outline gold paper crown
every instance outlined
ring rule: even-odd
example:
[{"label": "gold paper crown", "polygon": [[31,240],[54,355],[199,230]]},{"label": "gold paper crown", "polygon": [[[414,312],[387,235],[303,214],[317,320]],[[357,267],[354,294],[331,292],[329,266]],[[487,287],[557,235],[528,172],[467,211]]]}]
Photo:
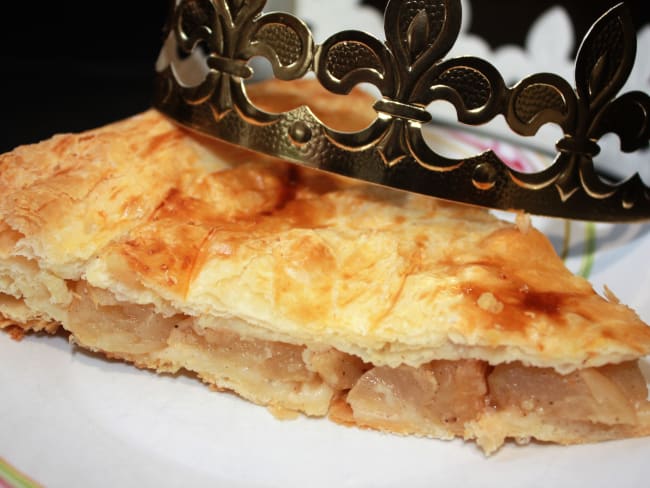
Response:
[{"label": "gold paper crown", "polygon": [[[620,3],[601,17],[584,37],[577,55],[575,70],[576,88],[555,74],[541,73],[528,76],[509,88],[495,67],[476,56],[444,59],[459,35],[461,20],[460,0],[389,0],[385,14],[386,43],[360,31],[341,31],[317,46],[306,23],[287,13],[261,13],[267,0],[182,0],[173,2],[167,30],[173,33],[179,48],[189,55],[201,45],[207,50],[206,62],[208,69],[196,86],[186,86],[179,82],[170,65],[158,72],[154,106],[182,125],[229,142],[315,168],[421,194],[494,208],[576,219],[611,221],[630,221],[650,218],[650,190],[637,174],[616,186],[600,179],[591,160],[600,151],[596,141],[607,132],[619,134],[622,150],[629,153],[647,145],[650,137],[650,96],[637,90],[614,98],[625,82],[633,66],[637,42],[628,9]],[[491,150],[459,161],[443,157],[425,142],[421,128],[432,119],[426,107],[437,99],[453,103],[460,123],[482,125],[501,113],[513,131],[524,136],[533,136],[544,123],[556,123],[564,132],[553,164],[539,173],[522,173],[508,167]],[[378,115],[370,126],[359,132],[340,132],[326,126],[305,106],[277,115],[259,110],[247,97],[244,81],[254,74],[249,61],[257,55],[270,60],[275,77],[285,80],[299,79],[311,71],[328,91],[346,95],[357,83],[375,84],[383,97],[373,105]]]}]

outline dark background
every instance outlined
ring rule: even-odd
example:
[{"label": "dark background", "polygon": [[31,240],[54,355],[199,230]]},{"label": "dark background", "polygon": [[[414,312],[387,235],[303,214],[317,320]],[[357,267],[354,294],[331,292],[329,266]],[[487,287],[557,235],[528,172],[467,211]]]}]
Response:
[{"label": "dark background", "polygon": [[[154,64],[162,42],[162,31],[169,4],[167,0],[137,0],[129,2],[95,2],[72,0],[63,2],[3,2],[0,12],[0,154],[20,144],[35,142],[59,132],[80,131],[120,119],[144,110],[150,106]],[[533,19],[557,2],[550,0],[474,0],[471,30],[489,40],[494,47],[507,43],[522,43]],[[590,24],[617,0],[574,0],[563,2],[572,17],[577,37],[582,38]],[[649,21],[648,0],[631,0],[630,4],[637,26]],[[383,10],[384,0],[362,0],[367,4],[374,4]]]},{"label": "dark background", "polygon": [[[0,154],[20,144],[35,142],[60,132],[79,131],[108,123],[144,110],[150,106],[154,66],[162,41],[162,30],[166,16],[168,3],[164,0],[136,0],[127,2],[49,1],[45,2],[3,2],[0,11]],[[5,7],[8,3],[12,5],[11,9]]]}]

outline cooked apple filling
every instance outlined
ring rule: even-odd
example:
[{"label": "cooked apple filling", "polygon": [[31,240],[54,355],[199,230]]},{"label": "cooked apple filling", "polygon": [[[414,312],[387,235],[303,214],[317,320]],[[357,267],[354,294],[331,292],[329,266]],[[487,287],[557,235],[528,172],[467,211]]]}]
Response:
[{"label": "cooked apple filling", "polygon": [[[488,453],[499,447],[508,436],[527,442],[533,435],[544,440],[544,433],[561,431],[564,437],[585,440],[593,430],[594,441],[620,436],[650,414],[646,383],[636,361],[579,370],[562,376],[550,368],[528,367],[518,362],[491,366],[480,360],[433,360],[417,368],[404,365],[396,368],[365,363],[358,357],[336,350],[243,336],[232,327],[236,318],[222,318],[208,328],[200,325],[201,321],[186,314],[162,314],[151,305],[137,305],[120,302],[110,293],[79,282],[70,287],[74,297],[67,310],[66,327],[75,342],[113,357],[125,359],[143,367],[155,367],[159,371],[175,372],[184,369],[194,372],[204,381],[219,389],[231,390],[248,399],[267,406],[276,414],[297,411],[316,416],[328,415],[338,422],[393,432],[434,436],[440,438],[474,438]],[[493,423],[497,416],[501,430],[495,430]]]}]

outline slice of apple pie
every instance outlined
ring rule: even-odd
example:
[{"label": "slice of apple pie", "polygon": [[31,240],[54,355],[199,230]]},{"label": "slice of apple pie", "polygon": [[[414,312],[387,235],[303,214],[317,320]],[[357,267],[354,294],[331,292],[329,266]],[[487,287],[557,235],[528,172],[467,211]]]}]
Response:
[{"label": "slice of apple pie", "polygon": [[[281,415],[294,411],[378,430],[446,439],[457,437],[474,440],[489,454],[510,438],[523,442],[532,439],[570,444],[650,434],[650,404],[638,360],[650,352],[650,330],[630,308],[595,293],[588,282],[569,273],[545,236],[520,219],[519,225],[500,221],[486,211],[337,179],[200,137],[175,126],[153,110],[124,121],[77,135],[61,135],[35,145],[21,147],[0,157],[0,325],[15,332],[64,330],[77,345],[163,373],[187,369],[218,389],[230,390]],[[361,94],[343,100],[323,93],[308,81],[297,87],[277,82],[255,88],[252,95],[263,108],[281,110],[306,102],[329,124],[364,125],[374,114],[368,99]]]}]

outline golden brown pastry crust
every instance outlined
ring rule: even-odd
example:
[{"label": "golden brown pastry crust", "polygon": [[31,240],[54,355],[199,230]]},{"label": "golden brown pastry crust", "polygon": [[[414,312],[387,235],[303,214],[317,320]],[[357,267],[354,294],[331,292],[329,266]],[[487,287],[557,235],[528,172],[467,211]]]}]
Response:
[{"label": "golden brown pastry crust", "polygon": [[[516,361],[528,365],[553,368],[561,373],[639,358],[650,352],[650,330],[631,309],[600,297],[586,280],[569,273],[547,239],[535,229],[499,221],[484,210],[365,185],[297,168],[275,159],[202,138],[177,127],[153,110],[84,134],[64,135],[0,156],[0,301],[1,327],[13,324],[51,329],[60,322],[82,345],[159,370],[173,370],[203,361],[191,352],[193,343],[221,330],[224,320],[233,332],[261,341],[278,341],[287,346],[345,352],[376,366],[423,365],[439,359],[477,359],[493,364]],[[142,355],[114,350],[92,335],[85,336],[72,325],[80,313],[79,297],[92,297],[107,289],[115,302],[136,304],[164,317],[195,317],[192,334],[178,332],[166,350],[141,343]],[[333,126],[341,119],[354,128],[368,123],[374,114],[370,98],[360,95],[345,104],[321,103],[314,111]],[[273,84],[253,94],[268,109],[286,109]],[[322,407],[298,398],[288,406],[322,416]],[[284,408],[270,390],[251,400]],[[308,100],[316,85],[304,81],[297,92]],[[332,389],[313,386],[313,397],[328,400]],[[235,384],[217,382],[216,376],[203,378],[221,388],[238,388]],[[492,416],[476,427],[477,433],[492,421]]]},{"label": "golden brown pastry crust", "polygon": [[[436,358],[479,358],[494,363],[517,360],[562,371],[640,357],[650,352],[650,329],[627,307],[602,299],[585,280],[569,273],[545,237],[535,230],[522,231],[516,226],[498,221],[483,210],[365,186],[315,185],[315,176],[223,144],[202,142],[152,111],[134,118],[79,135],[58,136],[40,144],[20,148],[0,158],[0,219],[14,241],[12,250],[62,278],[85,279],[94,286],[120,291],[124,298],[140,303],[146,300],[193,314],[240,316],[250,323],[258,337],[280,337],[287,342],[328,344],[377,364],[416,366]],[[238,166],[226,171],[213,171],[236,159]],[[367,119],[369,114],[354,107],[356,119]]]}]

